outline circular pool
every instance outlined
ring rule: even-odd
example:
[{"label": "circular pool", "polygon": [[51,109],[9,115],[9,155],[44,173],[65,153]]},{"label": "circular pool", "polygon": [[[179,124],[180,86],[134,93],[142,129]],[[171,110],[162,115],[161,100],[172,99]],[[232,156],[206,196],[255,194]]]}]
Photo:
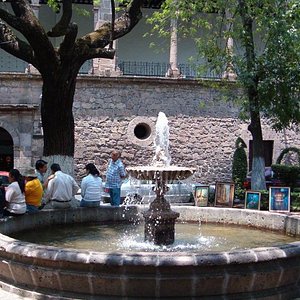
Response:
[{"label": "circular pool", "polygon": [[[24,242],[8,237],[13,233],[26,229],[38,230],[42,226],[58,227],[62,224],[94,222],[110,223],[134,221],[141,217],[144,207],[118,207],[102,206],[98,208],[81,208],[65,210],[47,210],[34,214],[16,218],[10,217],[0,221],[0,278],[2,287],[31,298],[50,297],[80,299],[114,299],[169,298],[186,299],[218,297],[226,295],[226,299],[261,298],[272,297],[272,299],[292,299],[299,296],[300,256],[300,242],[287,243],[280,246],[253,248],[242,250],[216,252],[212,253],[162,252],[141,252],[127,253],[120,251],[100,252],[53,247]],[[296,236],[300,236],[300,220],[297,216],[261,211],[207,207],[172,207],[173,211],[180,212],[180,221],[203,222],[255,227],[258,230],[265,229]]]}]

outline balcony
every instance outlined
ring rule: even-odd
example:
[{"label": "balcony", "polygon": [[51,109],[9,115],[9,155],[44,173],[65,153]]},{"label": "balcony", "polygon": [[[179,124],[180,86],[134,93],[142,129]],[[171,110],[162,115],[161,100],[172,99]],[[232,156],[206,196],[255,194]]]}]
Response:
[{"label": "balcony", "polygon": [[[123,61],[118,62],[118,67],[124,76],[132,76],[155,77],[166,77],[167,72],[171,65],[167,63],[153,62],[145,62]],[[178,67],[180,71],[182,78],[192,79],[199,78],[205,78],[218,79],[222,77],[222,74],[217,74],[211,71],[202,72],[198,70],[196,66],[187,64],[179,64]]]},{"label": "balcony", "polygon": [[[147,62],[125,61],[120,61],[118,64],[118,68],[119,68],[123,76],[130,76],[153,77],[166,77],[166,75],[170,66],[168,63],[154,62]],[[29,67],[27,63],[17,58],[10,55],[7,55],[5,54],[0,56],[0,72],[25,73],[26,68]],[[216,74],[215,72],[207,71],[206,72],[197,70],[196,65],[184,64],[180,64],[178,65],[182,78],[191,79],[202,78],[219,79],[222,77],[221,74]],[[80,69],[79,74],[89,74],[92,67],[92,60],[88,60]]]}]

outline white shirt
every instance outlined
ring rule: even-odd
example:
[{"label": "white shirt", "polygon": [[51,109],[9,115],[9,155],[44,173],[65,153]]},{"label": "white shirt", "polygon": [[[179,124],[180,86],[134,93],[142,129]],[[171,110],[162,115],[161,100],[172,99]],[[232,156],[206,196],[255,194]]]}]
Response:
[{"label": "white shirt", "polygon": [[7,206],[7,210],[12,213],[18,214],[22,214],[26,212],[26,208],[25,195],[22,193],[18,183],[19,182],[13,181],[7,188],[5,195],[6,201],[8,202]]},{"label": "white shirt", "polygon": [[56,171],[53,179],[49,180],[48,187],[46,192],[45,199],[48,200],[54,199],[62,201],[67,201],[71,200],[74,195],[75,195],[79,188],[79,187],[75,181],[70,175],[66,174],[61,171]]},{"label": "white shirt", "polygon": [[91,174],[90,174],[83,178],[81,185],[81,195],[83,200],[86,201],[99,201],[101,200],[102,192],[102,180],[99,176],[95,176]]}]

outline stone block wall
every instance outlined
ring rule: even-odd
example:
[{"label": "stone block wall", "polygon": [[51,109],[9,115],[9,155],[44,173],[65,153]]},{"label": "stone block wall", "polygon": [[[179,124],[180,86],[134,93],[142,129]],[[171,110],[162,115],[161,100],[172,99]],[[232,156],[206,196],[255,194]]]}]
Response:
[{"label": "stone block wall", "polygon": [[[77,87],[74,101],[75,133],[75,172],[78,182],[84,174],[84,165],[89,162],[94,162],[103,174],[106,169],[106,165],[113,148],[121,151],[124,163],[128,166],[145,165],[150,164],[154,155],[154,145],[155,125],[159,111],[164,112],[169,120],[170,134],[170,154],[172,159],[171,164],[180,166],[197,167],[193,180],[203,183],[215,183],[215,181],[229,181],[231,177],[231,165],[237,136],[243,138],[247,145],[252,138],[247,129],[248,123],[238,119],[238,108],[231,102],[227,102],[223,99],[228,96],[228,91],[239,92],[233,82],[225,86],[220,85],[216,88],[211,82],[202,82],[181,79],[177,80],[161,78],[143,78],[80,76],[77,80]],[[11,74],[0,74],[0,81],[0,126],[7,130],[13,138],[14,144],[14,158],[15,166],[21,169],[34,164],[36,160],[42,157],[43,143],[40,119],[40,99],[42,83],[39,75]],[[274,140],[273,162],[275,162],[281,150],[290,146],[300,147],[299,128],[276,133],[264,120],[263,125],[263,134],[264,140]],[[145,124],[148,129],[147,137],[143,139],[136,138],[135,129],[138,124]]]},{"label": "stone block wall", "polygon": [[[88,78],[79,78],[77,85],[77,91],[75,96],[74,111],[76,123],[76,149],[75,153],[76,169],[79,179],[84,173],[84,165],[88,162],[94,162],[104,173],[111,150],[115,148],[121,151],[124,163],[128,166],[145,165],[150,164],[154,155],[154,146],[155,124],[159,111],[164,112],[169,120],[170,134],[170,154],[172,159],[171,164],[181,166],[196,167],[197,171],[193,179],[202,183],[213,183],[217,181],[231,181],[231,165],[237,137],[242,137],[247,145],[252,138],[247,129],[248,124],[238,119],[238,108],[232,103],[224,100],[230,90],[235,94],[239,92],[234,84],[230,83],[225,87],[221,85],[217,89],[210,84],[187,80],[173,80],[153,78],[142,79],[136,78]],[[273,162],[277,158],[281,150],[288,146],[300,146],[299,136],[293,131],[287,131],[278,134],[269,127],[264,121],[263,132],[264,139],[274,141]],[[146,140],[138,140],[135,135],[132,126],[134,124],[143,123],[148,124],[152,132]]]}]

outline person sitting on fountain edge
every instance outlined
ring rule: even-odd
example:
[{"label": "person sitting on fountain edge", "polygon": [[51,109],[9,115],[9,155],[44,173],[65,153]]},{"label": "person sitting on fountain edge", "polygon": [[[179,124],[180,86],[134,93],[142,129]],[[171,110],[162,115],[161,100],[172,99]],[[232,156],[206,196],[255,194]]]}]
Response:
[{"label": "person sitting on fountain edge", "polygon": [[114,206],[119,206],[121,201],[121,199],[120,199],[122,179],[126,178],[127,176],[124,165],[123,164],[120,158],[121,154],[119,151],[113,150],[111,154],[111,159],[109,160],[108,167],[106,173],[106,183],[105,188],[109,190],[108,191],[110,195],[111,205]]},{"label": "person sitting on fountain edge", "polygon": [[62,172],[59,164],[53,163],[50,167],[52,175],[48,176],[49,181],[47,189],[45,195],[45,203],[50,202],[52,208],[56,209],[65,208],[70,208],[72,199],[80,188],[72,176]]}]

